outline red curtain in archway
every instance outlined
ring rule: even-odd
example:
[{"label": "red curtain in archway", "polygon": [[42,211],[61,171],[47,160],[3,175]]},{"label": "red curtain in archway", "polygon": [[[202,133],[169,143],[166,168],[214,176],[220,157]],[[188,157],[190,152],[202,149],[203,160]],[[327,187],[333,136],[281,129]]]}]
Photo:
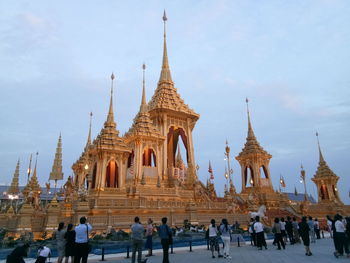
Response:
[{"label": "red curtain in archway", "polygon": [[106,179],[105,186],[107,187],[114,188],[118,187],[118,167],[116,162],[114,161],[110,161],[107,167],[106,172]]},{"label": "red curtain in archway", "polygon": [[94,189],[96,185],[96,177],[97,169],[97,165],[95,162],[93,169],[92,180],[92,184],[91,188]]}]

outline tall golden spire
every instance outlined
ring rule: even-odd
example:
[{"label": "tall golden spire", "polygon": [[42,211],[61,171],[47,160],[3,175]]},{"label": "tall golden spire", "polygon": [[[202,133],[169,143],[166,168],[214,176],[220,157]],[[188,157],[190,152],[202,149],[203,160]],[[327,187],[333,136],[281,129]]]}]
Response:
[{"label": "tall golden spire", "polygon": [[113,103],[113,94],[114,82],[115,76],[112,72],[111,79],[111,90],[110,101],[109,110],[108,114],[107,119],[104,125],[106,129],[107,127],[111,128],[115,128],[116,126],[116,124],[114,120]]},{"label": "tall golden spire", "polygon": [[89,129],[87,141],[86,145],[85,149],[86,148],[90,145],[91,145],[91,134],[92,118],[93,114],[94,113],[90,112],[90,118]]},{"label": "tall golden spire", "polygon": [[316,132],[317,141],[318,145],[319,153],[319,163],[325,163],[325,161],[321,150],[318,134],[318,132]]},{"label": "tall golden spire", "polygon": [[20,160],[18,159],[16,167],[11,184],[7,192],[9,194],[18,194],[19,192],[19,172],[20,164]]},{"label": "tall golden spire", "polygon": [[36,158],[34,170],[32,177],[31,177],[29,182],[29,186],[32,191],[39,191],[41,190],[40,186],[38,182],[37,173],[37,164],[38,154],[39,154],[37,151],[36,156]]},{"label": "tall golden spire", "polygon": [[173,84],[173,82],[171,76],[168,60],[167,50],[166,39],[166,24],[167,18],[165,10],[164,11],[163,17],[164,27],[164,41],[163,52],[163,56],[162,67],[160,77],[158,84],[165,83],[169,83]]},{"label": "tall golden spire", "polygon": [[247,110],[248,120],[248,138],[254,138],[255,140],[255,136],[251,123],[250,116],[249,105],[249,101],[247,97],[246,99]]},{"label": "tall golden spire", "polygon": [[245,145],[242,151],[239,155],[240,156],[251,153],[255,153],[268,154],[260,145],[256,138],[251,124],[249,108],[248,102],[248,98],[246,98],[247,109],[248,121],[248,132]]},{"label": "tall golden spire", "polygon": [[59,180],[62,180],[63,178],[62,165],[62,138],[60,133],[57,145],[56,150],[55,156],[52,168],[52,170],[50,173],[49,180],[54,180],[55,182],[55,187],[56,189],[58,179]]},{"label": "tall golden spire", "polygon": [[145,113],[143,112],[147,112],[148,108],[146,100],[145,82],[145,72],[146,66],[144,62],[142,66],[143,72],[143,80],[142,84],[143,84],[142,96],[140,108],[140,112]]}]

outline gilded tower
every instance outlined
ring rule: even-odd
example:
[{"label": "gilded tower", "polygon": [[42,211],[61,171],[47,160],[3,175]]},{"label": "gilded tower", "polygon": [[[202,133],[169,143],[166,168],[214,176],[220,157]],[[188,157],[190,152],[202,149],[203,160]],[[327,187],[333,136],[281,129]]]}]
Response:
[{"label": "gilded tower", "polygon": [[270,159],[273,157],[262,148],[256,138],[251,124],[250,115],[248,104],[248,99],[246,99],[247,106],[248,122],[248,133],[244,147],[236,158],[240,164],[241,168],[242,182],[242,193],[259,192],[273,192],[273,188],[270,174],[269,165]]},{"label": "gilded tower", "polygon": [[128,146],[132,148],[132,152],[128,159],[127,182],[134,184],[141,182],[143,185],[148,184],[155,185],[161,181],[161,171],[159,163],[161,162],[157,157],[161,156],[160,151],[165,138],[156,128],[150,118],[150,115],[148,111],[148,106],[146,102],[145,79],[145,71],[146,67],[143,63],[143,83],[141,104],[139,111],[134,119],[132,126],[126,134],[125,137],[125,141]]},{"label": "gilded tower", "polygon": [[340,199],[337,187],[337,183],[339,178],[329,167],[324,159],[321,149],[318,137],[318,133],[316,133],[318,145],[319,155],[319,164],[316,173],[312,179],[312,181],[316,184],[318,195],[318,203],[334,203],[343,204]]},{"label": "gilded tower", "polygon": [[176,158],[176,151],[178,143],[181,141],[186,151],[186,157],[185,162],[188,166],[185,183],[189,188],[193,188],[193,183],[197,180],[196,169],[196,164],[194,154],[194,149],[192,137],[192,131],[196,123],[199,118],[199,114],[195,113],[183,100],[178,93],[171,76],[168,60],[166,40],[166,23],[167,19],[165,11],[163,16],[164,28],[164,35],[163,58],[160,76],[156,90],[149,104],[149,109],[150,117],[156,127],[160,132],[162,136],[166,138],[160,147],[161,161],[159,164],[163,181],[167,181],[171,185],[173,180]]},{"label": "gilded tower", "polygon": [[19,174],[20,164],[20,160],[18,159],[16,166],[16,167],[11,184],[7,191],[7,194],[15,195],[19,194]]}]

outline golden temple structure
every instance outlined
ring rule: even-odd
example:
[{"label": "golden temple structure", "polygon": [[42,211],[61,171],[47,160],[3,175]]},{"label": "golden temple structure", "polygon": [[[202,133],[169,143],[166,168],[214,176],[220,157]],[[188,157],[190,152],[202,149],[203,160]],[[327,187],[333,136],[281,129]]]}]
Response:
[{"label": "golden temple structure", "polygon": [[[285,192],[275,191],[272,184],[269,163],[272,157],[259,143],[254,133],[247,101],[248,127],[248,134],[243,148],[236,158],[241,167],[242,190],[237,192],[231,177],[232,171],[229,166],[230,148],[227,143],[225,151],[228,162],[228,170],[226,175],[229,180],[224,197],[217,197],[210,162],[209,167],[210,179],[204,184],[197,178],[198,167],[195,159],[192,132],[200,116],[184,102],[177,90],[172,79],[168,59],[166,37],[166,13],[163,14],[164,36],[163,57],[160,75],[156,90],[148,103],[146,97],[145,72],[146,66],[142,65],[143,75],[142,97],[139,110],[134,119],[131,127],[122,137],[118,131],[113,108],[113,94],[115,75],[111,75],[111,90],[107,117],[102,128],[96,138],[92,141],[91,128],[91,116],[87,142],[80,157],[72,166],[74,177],[68,177],[62,192],[56,192],[51,200],[43,199],[44,193],[37,181],[37,162],[36,160],[33,174],[21,193],[18,184],[20,162],[18,160],[12,183],[7,192],[10,197],[2,208],[0,216],[0,227],[4,227],[14,234],[29,230],[39,237],[44,233],[52,231],[62,221],[76,224],[81,216],[88,216],[89,221],[97,232],[107,232],[112,228],[128,228],[136,215],[145,221],[149,217],[153,218],[155,223],[159,223],[162,217],[167,216],[171,225],[182,225],[185,219],[194,224],[209,224],[211,217],[219,221],[225,216],[230,222],[237,221],[245,225],[249,219],[249,213],[258,210],[263,204],[266,208],[267,225],[274,216],[284,216],[289,215],[299,217],[304,214],[320,217],[338,212],[349,215],[350,207],[343,204],[340,199],[337,188],[338,177],[334,174],[325,161],[319,145],[319,166],[313,179],[318,188],[318,203],[313,203],[306,197],[301,201],[290,200]],[[58,141],[50,179],[56,182],[63,179],[62,166],[62,139],[60,134]],[[185,152],[180,153],[180,144],[184,146]],[[50,185],[46,184],[46,192],[50,191]]]}]

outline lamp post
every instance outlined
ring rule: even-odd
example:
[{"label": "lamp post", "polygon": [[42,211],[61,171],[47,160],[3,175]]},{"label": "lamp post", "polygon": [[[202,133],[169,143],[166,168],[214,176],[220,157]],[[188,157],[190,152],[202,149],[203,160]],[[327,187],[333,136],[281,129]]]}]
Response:
[{"label": "lamp post", "polygon": [[301,165],[301,171],[300,182],[304,184],[304,201],[308,201],[307,193],[306,184],[306,173],[303,167],[303,165]]}]

